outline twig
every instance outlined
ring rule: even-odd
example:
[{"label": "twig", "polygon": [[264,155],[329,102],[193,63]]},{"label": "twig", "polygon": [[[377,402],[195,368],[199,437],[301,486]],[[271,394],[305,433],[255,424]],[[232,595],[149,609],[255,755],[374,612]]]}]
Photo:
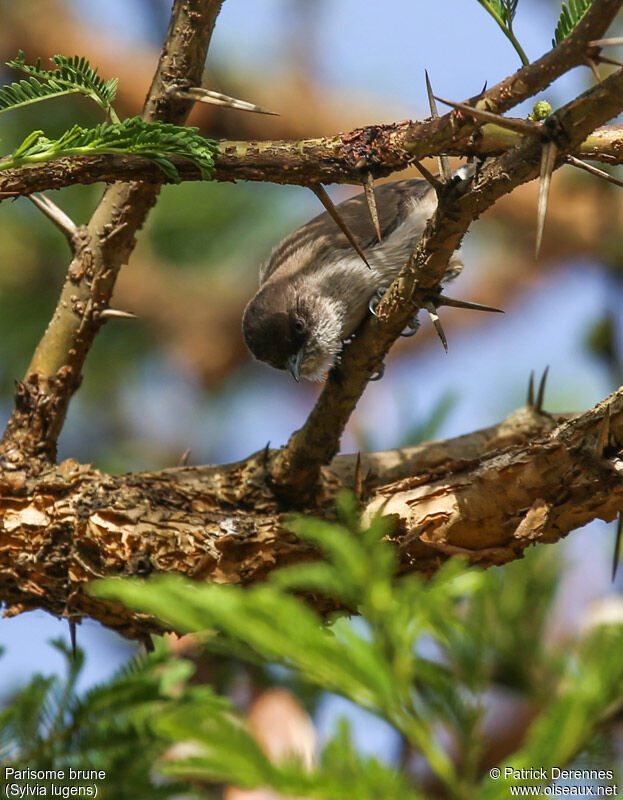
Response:
[{"label": "twig", "polygon": [[566,161],[569,164],[586,171],[606,181],[618,186],[623,187],[623,181],[598,168],[588,164],[581,160],[573,156],[567,156]]}]

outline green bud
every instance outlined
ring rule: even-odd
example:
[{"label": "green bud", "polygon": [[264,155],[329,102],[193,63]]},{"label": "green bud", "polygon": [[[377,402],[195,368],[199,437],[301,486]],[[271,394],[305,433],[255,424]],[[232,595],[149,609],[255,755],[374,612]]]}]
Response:
[{"label": "green bud", "polygon": [[539,100],[534,103],[532,112],[529,117],[530,120],[535,121],[539,121],[543,120],[549,116],[551,112],[551,107],[550,103],[544,100]]}]

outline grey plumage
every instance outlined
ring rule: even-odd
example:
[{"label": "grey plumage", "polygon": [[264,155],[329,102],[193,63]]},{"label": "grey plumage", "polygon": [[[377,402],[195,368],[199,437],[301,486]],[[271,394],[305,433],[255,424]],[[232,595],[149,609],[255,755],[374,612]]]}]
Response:
[{"label": "grey plumage", "polygon": [[[298,379],[299,374],[313,380],[321,379],[332,366],[341,348],[341,342],[353,334],[366,315],[370,298],[379,289],[387,288],[403,267],[422,234],[427,221],[435,210],[438,198],[425,180],[403,180],[378,186],[375,193],[382,239],[378,240],[363,193],[338,205],[339,213],[365,253],[371,268],[367,267],[326,212],[319,215],[280,243],[260,270],[260,289],[244,310],[243,330],[247,346],[256,357],[279,369],[288,369]],[[458,252],[452,256],[448,273],[456,274],[462,266]]]}]

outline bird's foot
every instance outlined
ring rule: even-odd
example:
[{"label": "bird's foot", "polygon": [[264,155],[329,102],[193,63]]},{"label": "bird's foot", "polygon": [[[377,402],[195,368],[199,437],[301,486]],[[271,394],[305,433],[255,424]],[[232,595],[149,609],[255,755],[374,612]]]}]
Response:
[{"label": "bird's foot", "polygon": [[371,382],[380,380],[384,375],[385,369],[385,365],[386,364],[382,363],[381,364],[377,370],[373,374],[370,378],[369,381]]},{"label": "bird's foot", "polygon": [[370,298],[368,302],[368,308],[370,312],[373,316],[377,316],[376,312],[376,308],[381,300],[385,293],[386,289],[378,288]]}]

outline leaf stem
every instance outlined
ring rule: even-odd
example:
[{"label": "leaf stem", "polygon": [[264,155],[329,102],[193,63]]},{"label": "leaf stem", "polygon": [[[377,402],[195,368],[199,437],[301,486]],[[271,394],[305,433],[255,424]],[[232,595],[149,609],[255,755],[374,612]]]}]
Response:
[{"label": "leaf stem", "polygon": [[507,25],[494,8],[485,0],[476,0],[494,19],[505,35],[511,43],[519,56],[523,66],[528,66],[530,62],[528,58],[512,30],[512,21]]}]

